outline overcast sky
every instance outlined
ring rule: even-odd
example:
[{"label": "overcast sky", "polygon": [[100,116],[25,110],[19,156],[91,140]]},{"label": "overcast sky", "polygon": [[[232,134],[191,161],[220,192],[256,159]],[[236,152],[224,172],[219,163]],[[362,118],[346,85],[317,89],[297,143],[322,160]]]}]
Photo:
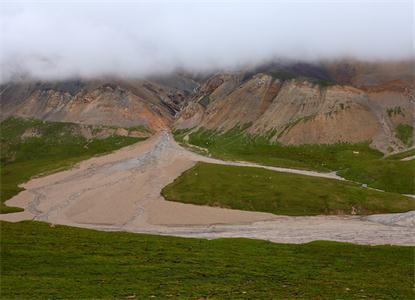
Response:
[{"label": "overcast sky", "polygon": [[412,0],[369,1],[365,0],[351,1],[241,1],[61,1],[29,1],[21,2],[0,0],[1,43],[0,47],[1,81],[6,81],[16,74],[24,74],[43,79],[62,79],[72,77],[95,77],[105,75],[128,76],[138,77],[172,71],[178,68],[200,71],[221,68],[231,68],[260,63],[276,58],[306,60],[331,59],[349,56],[370,60],[383,59],[397,59],[413,57],[414,26],[413,21],[414,9]]}]

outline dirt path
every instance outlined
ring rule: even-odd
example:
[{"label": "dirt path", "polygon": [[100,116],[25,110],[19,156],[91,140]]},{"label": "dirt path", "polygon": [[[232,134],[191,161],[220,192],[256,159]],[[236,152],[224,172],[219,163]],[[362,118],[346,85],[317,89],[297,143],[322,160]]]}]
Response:
[{"label": "dirt path", "polygon": [[24,208],[25,212],[0,215],[0,220],[17,221],[31,219],[66,225],[112,231],[124,231],[206,238],[229,237],[245,237],[270,240],[276,242],[301,243],[316,240],[328,240],[345,241],[366,244],[392,244],[415,245],[415,227],[411,226],[414,215],[405,218],[393,217],[400,220],[400,226],[389,220],[392,216],[366,218],[348,216],[289,217],[257,212],[252,212],[184,204],[164,200],[160,194],[161,189],[198,161],[243,166],[260,167],[272,170],[343,180],[335,174],[261,166],[252,163],[238,162],[227,162],[198,155],[179,146],[167,132],[161,132],[146,141],[121,149],[114,153],[84,161],[75,168],[40,178],[34,179],[22,185],[26,190],[9,200],[6,204]]}]

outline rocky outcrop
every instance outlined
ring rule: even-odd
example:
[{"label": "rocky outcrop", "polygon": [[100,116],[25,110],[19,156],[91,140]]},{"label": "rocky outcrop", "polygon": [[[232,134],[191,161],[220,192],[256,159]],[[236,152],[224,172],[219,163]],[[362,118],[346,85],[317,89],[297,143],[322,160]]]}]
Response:
[{"label": "rocky outcrop", "polygon": [[280,85],[279,81],[274,81],[271,76],[263,74],[258,74],[250,80],[242,84],[229,93],[213,93],[212,101],[206,108],[204,116],[200,125],[209,128],[217,128],[223,130],[228,130],[240,124],[240,125],[253,122],[259,118],[267,109],[276,93],[278,92]]},{"label": "rocky outcrop", "polygon": [[[376,135],[380,129],[376,116],[370,109],[368,103],[366,94],[359,90],[351,87],[337,86],[322,88],[319,86],[306,87],[308,88],[300,87],[293,88],[302,92],[312,90],[310,98],[290,97],[285,99],[302,99],[295,107],[305,107],[296,112],[291,106],[291,110],[286,112],[283,127],[273,127],[278,129],[278,140],[286,144],[297,144],[349,142],[362,142],[372,140]],[[288,120],[287,116],[292,116]]]},{"label": "rocky outcrop", "polygon": [[183,129],[196,127],[201,123],[205,110],[203,106],[197,102],[190,102],[183,110],[180,114],[177,120],[176,125],[176,129]]}]

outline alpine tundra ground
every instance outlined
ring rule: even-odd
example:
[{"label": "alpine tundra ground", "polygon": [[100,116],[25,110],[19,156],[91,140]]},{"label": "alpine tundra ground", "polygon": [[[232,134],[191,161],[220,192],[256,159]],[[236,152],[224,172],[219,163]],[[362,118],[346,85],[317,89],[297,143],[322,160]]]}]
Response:
[{"label": "alpine tundra ground", "polygon": [[305,244],[280,244],[248,239],[222,239],[214,240],[192,239],[114,232],[103,232],[57,225],[53,227],[44,223],[27,221],[13,224],[6,222],[1,223],[2,246],[1,251],[1,294],[3,299],[145,299],[149,298],[162,299],[358,299],[413,299],[412,287],[414,272],[413,247],[391,246],[367,246],[322,241]]}]

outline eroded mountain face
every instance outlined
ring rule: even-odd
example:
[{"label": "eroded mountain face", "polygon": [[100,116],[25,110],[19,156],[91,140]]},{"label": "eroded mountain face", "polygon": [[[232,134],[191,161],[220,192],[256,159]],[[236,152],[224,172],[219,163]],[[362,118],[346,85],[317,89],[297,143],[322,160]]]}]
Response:
[{"label": "eroded mountain face", "polygon": [[283,65],[276,64],[259,68],[253,72],[226,74],[218,75],[199,87],[192,100],[181,112],[174,125],[178,129],[201,127],[226,131],[236,126],[244,127],[247,132],[255,134],[266,134],[272,136],[272,140],[276,140],[284,144],[302,144],[371,141],[373,146],[385,152],[402,149],[411,146],[398,138],[397,130],[400,125],[413,127],[414,89],[413,62],[398,63],[367,64],[343,61],[339,63],[328,63],[318,66],[313,66],[305,64]]},{"label": "eroded mountain face", "polygon": [[95,125],[110,125],[122,127],[129,127],[139,125],[145,125],[152,129],[157,130],[168,127],[172,124],[175,114],[180,110],[185,98],[189,96],[197,84],[192,80],[178,75],[175,75],[168,79],[162,78],[156,78],[149,80],[127,80],[71,81],[52,83],[29,83],[7,84],[2,86],[1,103],[2,118],[12,115],[24,117],[30,117],[53,121],[63,121]]},{"label": "eroded mountain face", "polygon": [[413,71],[415,66],[413,61],[399,62],[366,63],[349,60],[337,62],[325,62],[318,64],[296,63],[272,63],[252,69],[229,73],[218,73],[211,76],[194,76],[178,74],[144,80],[117,80],[71,81],[52,83],[16,83],[2,85],[0,106],[3,119],[9,115],[96,125],[110,125],[124,127],[145,125],[154,130],[172,127],[180,129],[201,127],[225,131],[238,126],[253,134],[267,134],[273,140],[286,144],[353,142],[371,141],[373,146],[385,152],[402,149],[411,146],[400,138],[396,131],[403,126],[407,129],[413,127],[414,83],[415,77]]}]

